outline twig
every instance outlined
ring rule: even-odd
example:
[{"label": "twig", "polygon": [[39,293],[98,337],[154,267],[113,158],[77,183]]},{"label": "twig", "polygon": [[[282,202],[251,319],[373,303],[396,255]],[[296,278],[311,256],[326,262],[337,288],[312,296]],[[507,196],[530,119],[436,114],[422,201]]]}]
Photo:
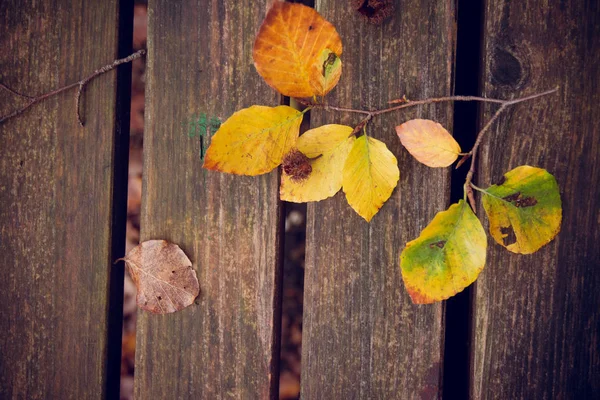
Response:
[{"label": "twig", "polygon": [[142,49],[124,58],[116,60],[112,63],[101,68],[95,71],[90,75],[77,82],[70,84],[41,95],[33,97],[22,94],[0,83],[1,88],[8,91],[13,94],[30,100],[26,105],[4,116],[0,116],[0,124],[23,113],[32,106],[48,98],[73,88],[78,87],[78,90],[76,96],[76,113],[79,124],[83,127],[84,125],[80,112],[80,100],[87,84],[95,78],[105,73],[114,69],[122,64],[130,62],[141,57],[146,53],[146,49]]},{"label": "twig", "polygon": [[470,168],[467,174],[464,186],[464,192],[469,201],[474,212],[476,212],[476,206],[471,183],[475,170],[475,166],[476,154],[484,135],[498,118],[502,112],[512,105],[528,101],[556,92],[560,88],[556,88],[528,96],[511,100],[504,100],[473,96],[450,96],[413,101],[408,100],[404,97],[398,100],[393,100],[392,103],[401,102],[404,104],[377,110],[365,110],[333,106],[325,104],[313,103],[299,99],[295,99],[300,103],[308,107],[352,113],[366,114],[366,117],[356,126],[351,135],[356,135],[376,116],[391,112],[420,105],[424,105],[452,101],[479,101],[479,102],[500,104],[501,106],[492,117],[480,131],[477,135],[476,141],[472,149],[462,157],[457,164],[456,168],[460,167],[469,157],[472,157]]},{"label": "twig", "polygon": [[354,129],[350,136],[349,137],[353,136],[357,134],[366,127],[367,123],[373,118],[373,115],[372,114],[368,114]]},{"label": "twig", "polygon": [[17,96],[28,99],[32,99],[32,97],[25,95],[16,91],[1,83],[0,84],[0,88],[1,88]]},{"label": "twig", "polygon": [[383,114],[402,109],[422,105],[452,101],[476,101],[502,104],[505,101],[496,99],[490,99],[482,97],[470,96],[448,96],[446,97],[434,98],[415,101],[409,101],[403,104],[379,110],[376,110],[372,112],[374,115],[378,115]]},{"label": "twig", "polygon": [[472,208],[475,213],[476,211],[476,205],[472,189],[470,185],[475,171],[475,162],[478,148],[485,133],[492,125],[497,119],[500,115],[508,106],[507,104],[503,104],[496,112],[484,127],[480,131],[477,136],[477,138],[472,150],[459,161],[459,165],[471,155],[471,164],[465,180],[464,191]]},{"label": "twig", "polygon": [[516,99],[503,101],[502,105],[479,132],[474,145],[470,152],[461,159],[457,165],[458,168],[470,155],[471,158],[471,164],[465,180],[464,189],[465,193],[474,212],[476,212],[476,205],[471,184],[474,175],[477,151],[485,134],[490,128],[504,110],[506,110],[509,106],[538,98],[556,92],[560,88],[556,87],[556,88],[532,95]]},{"label": "twig", "polygon": [[[558,87],[544,92],[521,98],[510,100],[504,100],[473,96],[450,96],[413,101],[407,100],[403,104],[382,109],[372,110],[366,110],[334,106],[326,104],[314,103],[300,99],[294,99],[303,105],[314,108],[337,111],[341,112],[365,114],[367,122],[371,120],[375,116],[407,108],[423,105],[453,101],[476,101],[490,103],[494,103],[502,105],[511,105],[526,101],[558,91]],[[362,127],[357,126],[359,132]],[[365,121],[363,120],[361,124]]]},{"label": "twig", "polygon": [[307,107],[324,109],[325,110],[331,110],[343,112],[356,113],[364,114],[368,115],[373,113],[370,111],[357,109],[340,107],[333,106],[325,104],[311,102],[309,101],[297,98],[294,98],[297,102]]},{"label": "twig", "polygon": [[448,97],[433,98],[415,101],[408,100],[400,105],[382,109],[372,110],[352,109],[354,108],[339,107],[326,104],[313,103],[300,99],[295,100],[306,106],[309,106],[313,108],[317,108],[342,112],[366,114],[373,116],[379,115],[406,108],[422,105],[452,101],[477,101],[504,104],[506,100],[490,99],[481,97],[469,96],[446,96]]}]

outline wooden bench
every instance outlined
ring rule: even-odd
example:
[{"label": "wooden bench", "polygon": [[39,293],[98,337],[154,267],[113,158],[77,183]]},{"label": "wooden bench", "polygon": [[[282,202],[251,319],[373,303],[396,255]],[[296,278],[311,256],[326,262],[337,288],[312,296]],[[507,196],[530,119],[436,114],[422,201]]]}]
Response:
[{"label": "wooden bench", "polygon": [[[502,116],[488,136],[480,154],[477,181],[487,185],[518,164],[532,164],[548,169],[559,181],[563,203],[563,228],[557,239],[530,257],[510,254],[490,241],[486,268],[472,289],[448,302],[424,306],[413,305],[404,288],[398,264],[399,252],[432,218],[458,196],[450,188],[458,176],[449,169],[430,169],[416,163],[401,147],[392,126],[418,116],[460,128],[454,135],[466,144],[475,138],[477,114],[485,121],[494,109],[490,106],[433,105],[380,118],[369,129],[399,157],[400,186],[370,225],[349,209],[342,196],[308,206],[301,391],[304,399],[411,399],[415,398],[588,399],[600,396],[600,162],[600,13],[594,1],[497,0],[478,6],[452,1],[396,0],[396,13],[381,26],[364,22],[347,0],[320,0],[315,8],[337,27],[344,43],[342,80],[330,96],[331,103],[356,107],[378,107],[405,94],[412,99],[449,95],[462,88],[490,97],[511,98],[561,86],[559,95],[516,106]],[[136,399],[275,398],[278,393],[283,231],[278,172],[258,177],[235,177],[203,170],[201,157],[209,138],[190,138],[186,126],[199,113],[222,119],[251,104],[275,105],[287,102],[267,86],[256,73],[251,58],[254,36],[268,8],[268,0],[150,1],[149,20],[142,239],[165,239],[178,243],[189,256],[200,278],[201,294],[194,305],[178,313],[161,316],[138,313],[135,389]],[[85,129],[74,118],[74,92],[54,96],[0,127],[0,399],[59,399],[118,398],[123,267],[113,263],[124,251],[130,69],[126,65],[91,82],[84,101]],[[0,82],[26,94],[39,94],[77,80],[130,51],[133,4],[116,0],[97,2],[58,0],[54,3],[7,0],[0,5]],[[316,113],[310,115],[311,124],[359,122],[353,116]],[[0,91],[0,114],[28,100]]]}]

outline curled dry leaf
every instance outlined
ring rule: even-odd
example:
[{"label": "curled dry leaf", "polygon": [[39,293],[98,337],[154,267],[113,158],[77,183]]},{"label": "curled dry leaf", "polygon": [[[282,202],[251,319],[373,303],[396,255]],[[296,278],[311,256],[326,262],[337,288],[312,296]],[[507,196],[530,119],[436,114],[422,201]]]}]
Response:
[{"label": "curled dry leaf", "polygon": [[195,272],[189,259],[178,245],[162,240],[150,240],[142,243],[131,250],[124,258],[128,271],[137,288],[137,303],[139,307],[152,313],[163,314],[179,311],[192,304],[199,293],[199,283]]},{"label": "curled dry leaf", "polygon": [[253,49],[254,64],[258,72],[269,85],[285,96],[302,97],[323,96],[334,88],[341,76],[341,66],[342,42],[334,26],[323,18],[319,13],[312,8],[300,4],[276,1],[268,12],[256,38]]},{"label": "curled dry leaf", "polygon": [[504,183],[498,185],[494,185],[482,191],[484,195],[482,199],[483,205],[490,222],[489,230],[495,241],[514,253],[529,254],[538,250],[553,239],[560,230],[562,215],[562,209],[559,188],[555,178],[544,169],[528,166],[520,166],[504,174]]},{"label": "curled dry leaf", "polygon": [[460,146],[448,131],[441,125],[435,121],[422,119],[413,119],[402,124],[396,127],[396,131],[402,144],[415,159],[424,164],[430,167],[446,167],[452,164],[457,158],[461,150]]}]

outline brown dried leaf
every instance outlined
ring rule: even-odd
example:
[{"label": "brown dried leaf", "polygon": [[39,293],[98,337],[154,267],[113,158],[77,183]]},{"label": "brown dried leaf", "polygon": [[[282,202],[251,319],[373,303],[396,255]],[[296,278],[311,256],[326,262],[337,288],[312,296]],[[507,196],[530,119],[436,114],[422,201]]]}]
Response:
[{"label": "brown dried leaf", "polygon": [[192,263],[178,245],[162,240],[150,240],[142,243],[131,250],[124,258],[128,271],[137,288],[137,303],[139,307],[152,313],[163,314],[179,311],[192,304],[199,293],[199,284],[196,273],[192,267]]}]

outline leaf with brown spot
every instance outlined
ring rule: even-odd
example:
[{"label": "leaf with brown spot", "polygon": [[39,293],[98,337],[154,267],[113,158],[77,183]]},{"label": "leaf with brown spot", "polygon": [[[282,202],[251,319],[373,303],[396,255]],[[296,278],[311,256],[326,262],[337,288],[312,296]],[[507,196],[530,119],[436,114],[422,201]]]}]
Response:
[{"label": "leaf with brown spot", "polygon": [[192,263],[178,245],[162,240],[150,240],[142,243],[131,250],[124,258],[120,259],[125,261],[129,273],[137,288],[137,303],[139,307],[152,313],[163,314],[175,312],[191,305],[199,293],[199,284],[196,273],[192,267]]},{"label": "leaf with brown spot", "polygon": [[557,235],[560,230],[562,218],[562,206],[559,189],[556,179],[546,170],[525,165],[516,168],[506,173],[502,183],[485,189],[479,189],[484,195],[482,199],[483,205],[490,222],[489,230],[495,241],[513,253],[529,254],[535,252],[548,243]]},{"label": "leaf with brown spot", "polygon": [[342,42],[334,26],[326,20],[314,9],[300,4],[276,1],[268,12],[256,38],[253,49],[254,64],[258,72],[269,85],[285,96],[300,97],[324,96],[335,87],[341,76],[342,64],[339,58],[342,53]]},{"label": "leaf with brown spot", "polygon": [[485,265],[487,245],[487,238],[481,223],[467,203],[462,199],[456,204],[451,205],[447,210],[437,213],[433,220],[422,230],[418,238],[408,243],[402,252],[400,258],[401,273],[408,293],[415,304],[428,304],[447,299],[462,291],[476,280]]}]

